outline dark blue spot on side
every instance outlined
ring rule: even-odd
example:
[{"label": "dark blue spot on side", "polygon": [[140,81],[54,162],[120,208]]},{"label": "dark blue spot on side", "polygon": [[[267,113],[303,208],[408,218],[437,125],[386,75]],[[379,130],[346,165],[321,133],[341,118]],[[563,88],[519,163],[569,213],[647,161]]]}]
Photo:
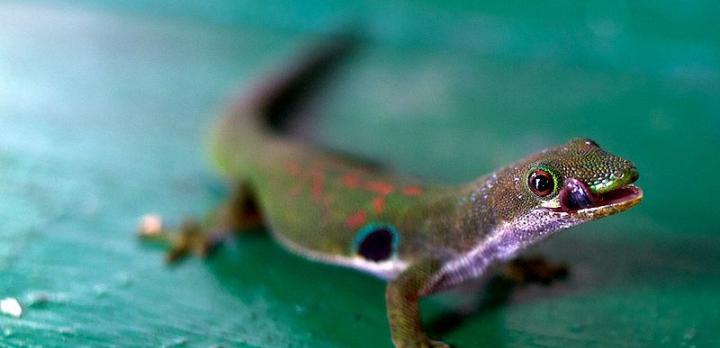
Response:
[{"label": "dark blue spot on side", "polygon": [[355,239],[355,253],[369,261],[378,262],[384,261],[390,259],[396,251],[399,240],[399,236],[396,229],[391,225],[373,223],[365,226],[359,231]]}]

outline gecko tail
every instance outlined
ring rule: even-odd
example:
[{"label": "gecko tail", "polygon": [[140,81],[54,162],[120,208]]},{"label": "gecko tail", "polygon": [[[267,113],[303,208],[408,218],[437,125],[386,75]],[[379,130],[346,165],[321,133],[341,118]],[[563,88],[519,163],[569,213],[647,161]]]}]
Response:
[{"label": "gecko tail", "polygon": [[241,124],[245,127],[253,127],[256,131],[278,135],[289,133],[293,119],[298,113],[293,111],[322,84],[345,57],[352,53],[358,42],[357,37],[346,34],[335,36],[322,42],[302,53],[295,63],[288,66],[271,76],[259,85],[232,107],[229,115],[233,122]]},{"label": "gecko tail", "polygon": [[292,110],[309,97],[340,63],[342,59],[353,51],[358,41],[357,36],[345,35],[336,35],[331,39],[325,40],[313,47],[303,54],[290,65],[273,74],[249,92],[231,104],[223,117],[210,129],[209,148],[215,165],[224,175],[246,173],[263,151],[265,141],[280,137],[288,136],[298,112]]}]

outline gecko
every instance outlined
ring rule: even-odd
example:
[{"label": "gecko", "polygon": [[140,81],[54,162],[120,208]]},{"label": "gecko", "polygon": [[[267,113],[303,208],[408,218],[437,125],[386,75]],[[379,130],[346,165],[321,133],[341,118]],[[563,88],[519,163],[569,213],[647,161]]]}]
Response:
[{"label": "gecko", "polygon": [[205,256],[229,234],[263,227],[286,249],[312,260],[353,268],[387,280],[385,297],[392,342],[396,348],[444,348],[450,345],[430,338],[422,328],[419,305],[422,298],[454,287],[489,273],[495,266],[511,262],[529,247],[565,229],[622,212],[638,204],[643,199],[643,191],[634,183],[640,176],[635,164],[605,150],[592,140],[581,138],[531,154],[525,158],[458,186],[428,183],[393,171],[361,157],[332,150],[292,136],[289,125],[291,106],[300,102],[350,49],[346,39],[324,43],[269,77],[232,103],[212,128],[209,145],[217,171],[230,183],[232,190],[227,200],[201,222],[190,220],[174,228],[166,228],[158,215],[146,215],[140,222],[139,233],[142,238],[165,242],[169,245],[167,259],[172,262],[190,254]]}]

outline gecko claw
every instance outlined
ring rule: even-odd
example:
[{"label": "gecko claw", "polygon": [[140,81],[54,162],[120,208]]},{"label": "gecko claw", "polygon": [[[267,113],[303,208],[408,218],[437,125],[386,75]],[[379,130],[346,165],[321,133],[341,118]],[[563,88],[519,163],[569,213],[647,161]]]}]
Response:
[{"label": "gecko claw", "polygon": [[137,233],[141,239],[149,241],[159,241],[167,246],[167,251],[165,255],[166,262],[171,264],[176,263],[191,254],[204,258],[208,256],[213,248],[213,244],[204,231],[202,225],[196,221],[191,219],[185,220],[176,231],[169,231],[164,228],[163,220],[159,215],[153,214],[148,214],[141,217]]}]

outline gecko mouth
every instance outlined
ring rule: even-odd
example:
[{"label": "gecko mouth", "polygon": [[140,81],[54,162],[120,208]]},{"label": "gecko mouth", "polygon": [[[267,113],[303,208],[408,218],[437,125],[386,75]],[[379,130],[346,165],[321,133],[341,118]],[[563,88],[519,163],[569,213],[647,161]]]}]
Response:
[{"label": "gecko mouth", "polygon": [[643,194],[642,190],[633,184],[629,184],[604,193],[593,193],[585,183],[573,178],[567,178],[565,183],[559,194],[560,207],[555,209],[567,213],[573,213],[583,215],[609,215],[626,210],[637,204],[642,200]]}]

